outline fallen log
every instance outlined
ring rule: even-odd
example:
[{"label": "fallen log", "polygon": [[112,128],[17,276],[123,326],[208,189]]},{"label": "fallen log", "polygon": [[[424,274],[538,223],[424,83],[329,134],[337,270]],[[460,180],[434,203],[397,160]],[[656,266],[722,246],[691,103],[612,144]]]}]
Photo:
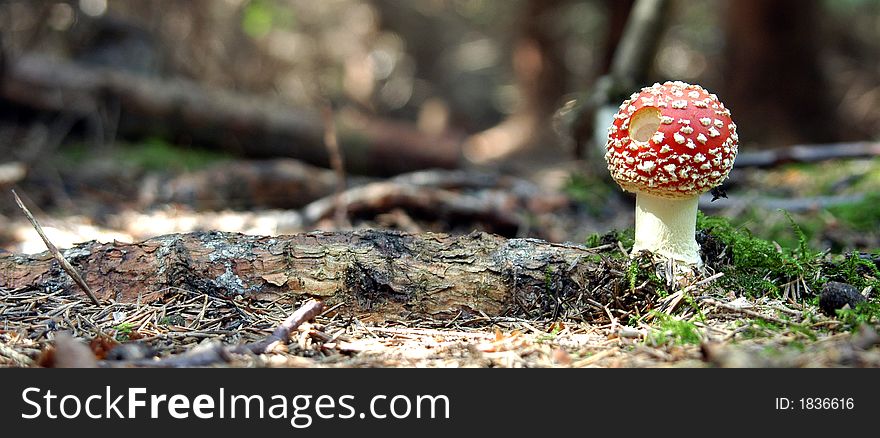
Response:
[{"label": "fallen log", "polygon": [[[319,232],[273,237],[251,236],[233,233],[205,232],[167,235],[132,244],[85,242],[62,253],[76,267],[100,301],[133,302],[153,302],[169,292],[183,290],[226,298],[277,299],[311,297],[324,301],[329,307],[341,302],[354,312],[369,312],[392,318],[397,315],[448,318],[464,316],[520,316],[534,318],[605,319],[608,306],[626,316],[631,310],[642,314],[650,304],[650,288],[632,288],[624,273],[626,262],[601,255],[601,249],[590,249],[579,245],[550,243],[534,239],[508,239],[479,232],[460,237],[441,234],[408,234],[392,231],[367,230],[351,232]],[[0,287],[9,289],[30,288],[38,291],[66,289],[75,294],[74,286],[48,252],[34,255],[10,254],[0,256]]]},{"label": "fallen log", "polygon": [[880,142],[854,142],[850,143],[811,144],[799,145],[794,145],[782,148],[740,152],[736,158],[735,164],[736,168],[755,167],[765,168],[778,166],[790,163],[809,163],[841,159],[871,158],[880,155]]},{"label": "fallen log", "polygon": [[[126,138],[165,137],[203,147],[216,148],[253,157],[290,157],[325,167],[329,165],[329,155],[324,143],[324,124],[318,111],[288,106],[276,99],[220,90],[207,89],[192,81],[149,77],[35,55],[25,55],[9,61],[0,81],[0,101],[38,111],[68,114],[85,119],[96,117],[104,107],[120,108],[116,134]],[[461,138],[447,133],[429,135],[404,122],[366,117],[351,117],[337,120],[341,152],[351,173],[389,175],[427,168],[453,168],[459,165]]]},{"label": "fallen log", "polygon": [[142,189],[141,204],[146,205],[162,203],[179,203],[188,205],[198,210],[217,210],[227,208],[243,209],[266,208],[286,209],[302,207],[315,200],[331,194],[336,186],[336,178],[333,171],[309,165],[297,160],[280,158],[269,160],[240,160],[221,163],[202,170],[187,173],[159,183],[154,191],[146,193]]}]

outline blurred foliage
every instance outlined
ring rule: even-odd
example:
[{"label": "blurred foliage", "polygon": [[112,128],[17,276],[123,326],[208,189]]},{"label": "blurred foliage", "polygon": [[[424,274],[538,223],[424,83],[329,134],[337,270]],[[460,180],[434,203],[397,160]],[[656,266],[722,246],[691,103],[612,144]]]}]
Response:
[{"label": "blurred foliage", "polygon": [[[329,98],[375,114],[417,121],[424,104],[441,102],[449,111],[452,127],[470,132],[486,129],[517,109],[524,94],[515,77],[513,52],[518,36],[524,33],[530,0],[211,0],[134,2],[57,0],[37,2],[0,2],[0,24],[4,49],[10,54],[40,52],[92,62],[115,63],[153,74],[190,77],[207,85],[276,96],[294,105],[315,106],[318,98]],[[838,91],[843,119],[879,139],[880,116],[873,109],[880,105],[880,71],[877,61],[880,50],[880,2],[869,0],[825,0],[819,3],[823,16],[823,47],[817,48]],[[711,89],[724,88],[725,2],[714,0],[671,1],[668,30],[662,35],[650,80],[681,79],[702,83]],[[586,92],[596,78],[605,73],[611,14],[617,0],[560,0],[545,8],[532,22],[548,27],[564,68],[566,93]],[[761,138],[744,139],[745,146]]]},{"label": "blurred foliage", "polygon": [[80,166],[99,160],[111,162],[118,166],[147,171],[176,172],[197,170],[230,158],[223,153],[173,145],[159,138],[152,138],[136,144],[117,144],[106,150],[98,151],[86,144],[76,144],[64,149],[62,153],[62,160],[69,164]]},{"label": "blurred foliage", "polygon": [[266,36],[275,28],[295,29],[296,23],[295,13],[294,9],[283,7],[278,2],[269,0],[253,0],[246,5],[242,13],[242,28],[247,35],[253,38],[261,38]]},{"label": "blurred foliage", "polygon": [[577,205],[585,210],[590,214],[594,216],[599,216],[603,211],[607,209],[608,202],[613,194],[613,188],[602,180],[589,174],[583,173],[572,173],[563,188],[563,192],[567,194]]}]

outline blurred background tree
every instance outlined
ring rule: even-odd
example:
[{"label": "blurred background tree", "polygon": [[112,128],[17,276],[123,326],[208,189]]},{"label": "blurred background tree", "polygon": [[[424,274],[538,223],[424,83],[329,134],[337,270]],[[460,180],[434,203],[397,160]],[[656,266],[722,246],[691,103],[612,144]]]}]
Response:
[{"label": "blurred background tree", "polygon": [[[488,168],[525,177],[545,187],[543,176],[594,213],[612,206],[602,160],[584,151],[594,147],[593,124],[564,117],[567,111],[589,100],[612,69],[612,60],[637,0],[149,0],[13,0],[0,3],[0,152],[5,160],[24,164],[35,204],[72,208],[70,198],[85,187],[114,202],[129,201],[151,186],[149,173],[188,170],[223,159],[291,157],[322,167],[330,166],[321,111],[331,106],[349,173],[384,177],[423,168]],[[880,2],[873,0],[664,0],[658,33],[649,37],[650,54],[625,89],[616,89],[603,103],[616,104],[639,86],[675,79],[701,84],[719,95],[732,110],[740,131],[742,152],[806,144],[880,140]],[[84,155],[136,160],[138,166],[121,165],[117,160],[82,165]],[[868,166],[851,178],[875,181]],[[603,171],[592,175],[581,157],[591,160]],[[14,211],[13,205],[0,201],[0,212]],[[260,177],[282,178],[277,168]],[[107,172],[116,174],[116,183],[107,184]],[[262,168],[239,166],[242,174]],[[784,196],[808,193],[799,187]],[[851,187],[836,180],[827,187]],[[324,193],[326,184],[309,193]]]},{"label": "blurred background tree", "polygon": [[[71,0],[63,1],[9,1],[0,5],[3,51],[7,64],[22,56],[35,53],[163,78],[184,77],[204,86],[272,97],[296,107],[315,108],[326,98],[338,103],[342,111],[411,122],[423,130],[477,134],[510,119],[523,126],[516,133],[515,148],[554,141],[544,130],[549,116],[573,93],[589,91],[595,80],[609,69],[610,59],[632,5],[632,0],[335,0],[318,2],[303,0],[150,1]],[[744,144],[767,146],[878,138],[879,64],[880,3],[870,0],[821,1],[699,0],[671,2],[667,25],[644,83],[673,79],[698,82],[722,95],[730,104],[742,127]],[[493,137],[487,148],[504,148],[502,137]]]}]

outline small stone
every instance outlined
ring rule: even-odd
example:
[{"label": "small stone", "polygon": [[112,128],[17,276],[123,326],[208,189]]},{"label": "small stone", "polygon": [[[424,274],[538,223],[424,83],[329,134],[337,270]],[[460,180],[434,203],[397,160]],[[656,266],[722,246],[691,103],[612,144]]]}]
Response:
[{"label": "small stone", "polygon": [[836,310],[844,308],[847,304],[851,308],[855,308],[857,304],[866,301],[866,298],[853,286],[849,284],[831,281],[827,283],[823,288],[820,296],[819,303],[820,310],[828,316],[836,316]]},{"label": "small stone", "polygon": [[144,344],[137,342],[120,344],[111,349],[106,356],[106,360],[110,361],[131,360],[139,360],[148,358],[156,355],[156,351]]}]

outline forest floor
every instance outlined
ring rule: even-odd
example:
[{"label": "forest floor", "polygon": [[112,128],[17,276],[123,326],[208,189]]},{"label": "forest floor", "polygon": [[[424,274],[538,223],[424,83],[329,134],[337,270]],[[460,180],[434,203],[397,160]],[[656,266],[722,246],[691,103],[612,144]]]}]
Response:
[{"label": "forest floor", "polygon": [[[232,354],[217,366],[270,367],[880,367],[880,312],[877,307],[877,267],[871,256],[880,245],[874,225],[880,217],[875,199],[825,206],[819,196],[861,194],[880,181],[880,163],[875,159],[749,171],[733,178],[732,202],[707,214],[732,218],[729,227],[710,218],[701,225],[709,237],[701,241],[713,267],[689,289],[665,288],[652,272],[629,269],[621,256],[621,275],[629,276],[632,287],[649,287],[655,292],[650,313],[624,316],[606,308],[608,318],[593,320],[553,320],[464,315],[443,321],[401,314],[391,318],[334,306],[298,328],[289,344],[262,355]],[[66,331],[90,346],[92,358],[82,358],[88,365],[119,366],[143,358],[182,355],[217,344],[234,345],[263,339],[303,303],[286,298],[273,301],[217,297],[186,290],[169,290],[160,301],[95,306],[75,291],[49,288],[40,291],[0,289],[0,366],[58,366],[58,332]],[[624,254],[632,205],[615,187],[566,165],[521,179],[442,186],[443,190],[491,205],[491,214],[455,211],[462,204],[453,198],[439,216],[405,197],[379,203],[348,204],[353,227],[460,233],[481,229],[512,237],[530,237],[608,246],[609,256]],[[309,205],[298,209],[258,208],[207,211],[179,202],[143,206],[144,189],[157,186],[149,171],[129,180],[107,165],[102,178],[82,172],[62,170],[60,175],[40,175],[35,184],[21,184],[30,204],[47,210],[35,210],[55,244],[63,248],[85,240],[137,241],[161,234],[210,229],[269,235],[335,227],[332,217],[320,217],[308,224]],[[871,306],[829,316],[818,309],[821,286],[832,280],[849,282],[867,297]],[[46,250],[31,227],[14,208],[2,210],[2,242],[7,251],[32,253]],[[771,187],[774,199],[816,199],[814,207],[794,209],[791,217],[759,206],[768,193],[758,194],[757,186]],[[776,261],[760,267],[749,257],[756,254]]]},{"label": "forest floor", "polygon": [[[263,355],[237,354],[211,366],[260,367],[873,367],[880,366],[880,336],[867,326],[854,330],[840,330],[841,321],[813,314],[809,323],[796,323],[784,316],[801,317],[805,309],[777,300],[750,301],[741,299],[723,307],[704,304],[703,319],[694,322],[672,317],[664,320],[626,325],[616,321],[604,324],[553,322],[501,317],[446,321],[423,320],[370,321],[369,316],[343,317],[333,311],[299,327],[290,344]],[[289,304],[243,300],[228,300],[182,292],[169,294],[161,303],[96,306],[79,297],[60,292],[44,294],[3,292],[4,325],[0,331],[0,362],[5,366],[55,366],[61,362],[55,350],[70,351],[53,343],[55,332],[69,329],[73,336],[90,342],[91,352],[99,362],[67,353],[64,364],[119,366],[145,358],[188,354],[219,342],[231,346],[264,338],[296,307]]]}]

